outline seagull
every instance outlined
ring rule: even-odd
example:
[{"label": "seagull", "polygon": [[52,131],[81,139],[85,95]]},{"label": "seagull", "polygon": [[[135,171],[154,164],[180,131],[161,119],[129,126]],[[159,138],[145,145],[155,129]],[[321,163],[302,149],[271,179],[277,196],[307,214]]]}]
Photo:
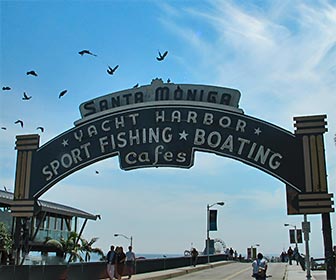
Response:
[{"label": "seagull", "polygon": [[159,56],[155,58],[159,61],[163,61],[167,55],[168,53],[168,51],[166,51],[162,54],[161,55],[160,51],[158,51],[159,55]]},{"label": "seagull", "polygon": [[119,66],[120,65],[117,65],[113,68],[112,68],[109,66],[108,65],[107,73],[111,75],[113,75],[115,71],[116,71]]},{"label": "seagull", "polygon": [[37,77],[39,75],[33,70],[29,71],[25,74],[35,76]]},{"label": "seagull", "polygon": [[26,93],[26,92],[23,93],[24,97],[23,95],[22,100],[28,100],[32,98],[32,96],[28,96]]},{"label": "seagull", "polygon": [[35,129],[39,130],[37,129],[41,130],[42,134],[44,132],[44,128],[42,127],[38,127]]},{"label": "seagull", "polygon": [[4,90],[10,90],[12,89],[8,86],[4,86],[6,87],[2,87],[2,90],[6,91]]},{"label": "seagull", "polygon": [[94,56],[98,56],[97,55],[92,53],[88,50],[83,50],[78,52],[82,57],[85,53],[86,54]]},{"label": "seagull", "polygon": [[14,124],[20,124],[23,129],[23,127],[24,124],[22,120],[18,120],[14,122],[16,123]]},{"label": "seagull", "polygon": [[64,90],[60,92],[59,97],[60,98],[66,94],[67,92],[67,90]]}]

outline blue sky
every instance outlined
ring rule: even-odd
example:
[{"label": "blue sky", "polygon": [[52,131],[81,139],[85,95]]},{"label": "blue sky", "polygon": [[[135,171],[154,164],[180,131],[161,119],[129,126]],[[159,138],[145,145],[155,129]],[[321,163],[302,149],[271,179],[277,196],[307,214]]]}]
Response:
[{"label": "blue sky", "polygon": [[[12,91],[2,91],[0,95],[0,125],[8,128],[0,131],[0,184],[13,191],[16,158],[15,135],[37,133],[36,127],[43,126],[45,131],[41,136],[41,145],[74,126],[73,123],[80,118],[79,105],[85,101],[113,92],[131,88],[137,83],[147,85],[156,77],[177,83],[215,85],[237,89],[241,92],[240,106],[246,114],[275,124],[293,133],[293,116],[328,114],[328,131],[325,135],[329,192],[335,193],[336,171],[336,148],[332,138],[336,132],[335,115],[336,95],[336,6],[334,1],[191,1],[1,1],[1,38],[0,75],[1,87],[10,86]],[[222,200],[226,205],[218,208],[218,232],[211,232],[211,237],[223,239],[226,245],[245,255],[246,248],[258,242],[263,253],[279,253],[288,246],[288,229],[282,225],[288,223],[300,226],[303,216],[287,216],[284,183],[258,170],[234,160],[205,153],[197,153],[194,167],[188,170],[168,168],[142,169],[127,171],[120,170],[117,158],[111,158],[94,164],[67,177],[44,194],[42,198],[102,215],[102,221],[89,222],[84,233],[87,238],[98,236],[97,246],[107,250],[110,244],[128,245],[127,239],[113,237],[114,232],[134,237],[134,250],[139,253],[181,253],[192,245],[203,251],[206,234],[206,205]],[[307,217],[312,223],[311,250],[312,256],[323,256],[323,243],[320,215],[311,215]],[[169,54],[163,62],[155,61],[158,51],[168,50]],[[119,67],[112,77],[106,73],[107,65],[114,66],[118,63]],[[79,56],[78,51],[88,49],[98,56]],[[13,123],[18,119],[25,120],[24,129]],[[38,77],[26,76],[28,70],[36,70]],[[57,96],[64,88],[69,91],[61,100]],[[20,100],[24,92],[33,97],[28,101]]]}]

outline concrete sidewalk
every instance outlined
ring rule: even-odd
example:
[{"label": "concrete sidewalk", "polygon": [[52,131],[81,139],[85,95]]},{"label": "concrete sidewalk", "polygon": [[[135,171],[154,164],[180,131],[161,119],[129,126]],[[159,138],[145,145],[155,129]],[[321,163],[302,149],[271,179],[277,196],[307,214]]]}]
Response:
[{"label": "concrete sidewalk", "polygon": [[[212,268],[232,263],[232,261],[223,261],[210,264],[202,264],[195,267],[183,267],[179,268],[160,271],[152,272],[141,274],[133,275],[131,279],[134,280],[157,280],[168,279],[183,275],[197,271],[205,269]],[[302,270],[301,266],[297,265],[288,265],[287,263],[285,276],[284,280],[306,280],[306,271]],[[326,271],[311,271],[311,276],[312,276],[311,280],[326,280]]]},{"label": "concrete sidewalk", "polygon": [[212,268],[232,263],[232,261],[222,261],[218,262],[209,264],[200,264],[195,267],[190,266],[160,271],[145,273],[143,274],[133,275],[131,279],[134,280],[155,280],[168,279],[183,275],[197,271],[205,269]]},{"label": "concrete sidewalk", "polygon": [[[299,265],[288,265],[287,263],[286,269],[286,273],[285,280],[305,280],[307,275],[307,272],[302,270],[301,266]],[[311,271],[311,279],[314,280],[326,280],[326,271],[322,271],[314,270],[315,271]]]}]

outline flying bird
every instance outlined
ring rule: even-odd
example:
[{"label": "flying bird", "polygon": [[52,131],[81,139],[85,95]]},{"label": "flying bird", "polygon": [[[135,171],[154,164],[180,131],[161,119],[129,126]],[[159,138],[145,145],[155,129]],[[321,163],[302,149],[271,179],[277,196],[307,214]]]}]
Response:
[{"label": "flying bird", "polygon": [[25,74],[35,76],[37,77],[39,75],[33,70],[29,71]]},{"label": "flying bird", "polygon": [[5,127],[1,127],[2,130],[7,130],[7,128]]},{"label": "flying bird", "polygon": [[97,170],[94,172],[97,174],[99,174],[99,171]]},{"label": "flying bird", "polygon": [[83,50],[78,52],[82,57],[85,53],[86,54],[94,56],[98,56],[97,55],[92,53],[88,50]]},{"label": "flying bird", "polygon": [[32,96],[28,96],[25,91],[23,94],[22,100],[28,100],[32,98]]},{"label": "flying bird", "polygon": [[40,130],[41,130],[42,134],[44,132],[44,128],[42,127],[38,127],[35,129]]},{"label": "flying bird", "polygon": [[20,124],[23,129],[23,127],[24,124],[22,120],[18,120],[14,122],[16,123],[14,124]]},{"label": "flying bird", "polygon": [[3,88],[2,86],[2,90],[6,91],[4,90],[10,90],[12,89],[8,86],[4,86]]},{"label": "flying bird", "polygon": [[67,90],[64,90],[60,92],[59,97],[60,98],[66,94],[67,92]]},{"label": "flying bird", "polygon": [[158,51],[159,56],[155,58],[159,61],[163,61],[164,60],[168,53],[168,51],[165,51],[162,55],[160,51]]},{"label": "flying bird", "polygon": [[112,68],[109,66],[108,65],[107,73],[111,75],[113,75],[116,70],[118,69],[119,65],[117,65],[113,68]]}]

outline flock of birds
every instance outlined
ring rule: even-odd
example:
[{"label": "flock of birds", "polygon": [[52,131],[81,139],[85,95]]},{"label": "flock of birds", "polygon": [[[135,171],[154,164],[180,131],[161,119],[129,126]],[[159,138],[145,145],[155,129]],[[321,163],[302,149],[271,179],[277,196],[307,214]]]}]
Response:
[{"label": "flock of birds", "polygon": [[[158,56],[156,57],[157,61],[163,61],[166,57],[168,55],[168,51],[166,51],[162,53],[158,50]],[[97,57],[97,54],[95,54],[88,50],[85,49],[78,52],[79,56],[90,55],[96,57]],[[119,65],[114,66],[113,68],[108,65],[107,72],[109,75],[113,75],[119,67]],[[31,76],[38,77],[38,73],[34,70],[31,70],[26,72],[26,76]],[[23,92],[23,95],[22,100],[27,101],[29,101],[32,97],[33,96],[29,96],[26,92]],[[14,124],[19,125],[23,128],[24,127],[24,123],[22,120],[18,119],[18,120],[14,122]],[[58,97],[61,98],[68,92],[66,89],[60,92]],[[4,91],[10,91],[11,87],[7,86],[3,86],[2,89]],[[44,133],[44,128],[40,126],[35,129],[42,131],[40,132]],[[2,130],[6,130],[7,128],[3,126],[4,127],[1,127]],[[137,83],[134,87],[138,87]],[[170,83],[170,80],[166,81]]]}]

